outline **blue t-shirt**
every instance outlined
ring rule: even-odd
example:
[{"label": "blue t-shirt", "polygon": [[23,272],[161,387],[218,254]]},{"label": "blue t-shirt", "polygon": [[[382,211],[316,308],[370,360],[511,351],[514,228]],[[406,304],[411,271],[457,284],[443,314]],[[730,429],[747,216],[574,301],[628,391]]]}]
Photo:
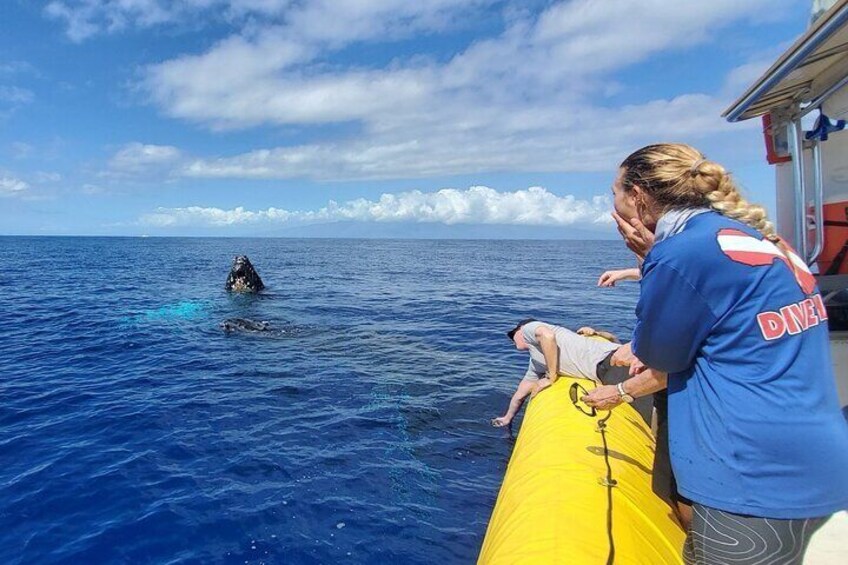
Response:
[{"label": "blue t-shirt", "polygon": [[848,424],[840,413],[830,355],[826,313],[812,276],[796,255],[797,275],[779,249],[750,227],[711,211],[691,218],[683,231],[656,244],[645,260],[633,342],[634,354],[647,365],[669,373],[669,439],[672,462],[680,493],[696,502],[730,512],[770,518],[803,518],[824,516],[848,507]]}]

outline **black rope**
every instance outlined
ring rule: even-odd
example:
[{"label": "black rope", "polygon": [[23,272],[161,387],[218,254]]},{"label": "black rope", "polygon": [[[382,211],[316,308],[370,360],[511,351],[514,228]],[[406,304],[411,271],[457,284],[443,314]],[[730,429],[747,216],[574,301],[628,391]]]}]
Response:
[{"label": "black rope", "polygon": [[[589,407],[589,411],[585,410],[578,402],[579,398],[583,395],[588,394],[588,391],[580,383],[573,383],[570,388],[569,391],[570,398],[575,408],[584,414],[592,418],[596,417],[597,411],[594,407]],[[582,395],[578,394],[582,392]]]},{"label": "black rope", "polygon": [[838,274],[845,259],[848,254],[848,239],[843,246],[833,259],[831,264],[825,275],[833,275]]},{"label": "black rope", "polygon": [[[609,547],[608,557],[606,563],[608,565],[613,565],[615,557],[615,546],[613,534],[613,506],[612,489],[618,482],[613,478],[611,465],[609,459],[609,451],[606,439],[606,424],[612,414],[611,409],[604,418],[597,421],[597,428],[601,435],[603,446],[604,459],[607,470],[607,475],[604,483],[607,489],[607,531]],[[569,392],[570,398],[575,408],[585,415],[594,418],[597,416],[597,410],[593,407],[588,411],[578,404],[578,399],[589,392],[579,383],[573,383],[570,388]]]}]

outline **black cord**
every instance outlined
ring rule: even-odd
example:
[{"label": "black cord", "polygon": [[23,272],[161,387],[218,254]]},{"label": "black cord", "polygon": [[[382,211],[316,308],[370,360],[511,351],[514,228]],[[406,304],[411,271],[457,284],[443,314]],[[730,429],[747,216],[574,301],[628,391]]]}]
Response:
[{"label": "black cord", "polygon": [[596,417],[597,411],[594,407],[590,407],[588,412],[578,402],[579,398],[589,393],[580,383],[573,383],[570,388],[569,391],[570,398],[575,408],[584,414],[592,418]]},{"label": "black cord", "polygon": [[612,476],[612,471],[609,459],[609,452],[606,439],[606,422],[611,415],[611,410],[607,416],[598,422],[598,426],[602,439],[604,451],[604,458],[607,469],[606,485],[607,489],[607,530],[609,545],[609,552],[607,561],[607,565],[611,565],[614,563],[615,551],[615,547],[613,533],[613,506],[612,489],[617,483]]},{"label": "black cord", "polygon": [[[611,465],[609,459],[609,451],[606,439],[606,424],[612,414],[611,409],[604,418],[598,420],[597,428],[601,435],[603,446],[604,459],[607,470],[607,474],[604,483],[607,488],[607,530],[609,546],[609,551],[606,565],[613,565],[615,556],[615,547],[613,533],[613,506],[612,489],[618,482],[613,478]],[[587,394],[588,392],[580,383],[573,383],[570,388],[569,392],[570,398],[575,408],[585,415],[590,417],[595,418],[597,414],[597,410],[593,407],[588,411],[578,404],[578,400],[581,396],[579,393]]]}]

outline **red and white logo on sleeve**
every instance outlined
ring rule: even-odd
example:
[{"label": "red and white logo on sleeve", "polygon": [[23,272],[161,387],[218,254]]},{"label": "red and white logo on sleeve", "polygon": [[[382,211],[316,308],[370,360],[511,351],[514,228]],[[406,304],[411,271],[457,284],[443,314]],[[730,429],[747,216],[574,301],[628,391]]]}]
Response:
[{"label": "red and white logo on sleeve", "polygon": [[811,294],[815,289],[816,281],[805,262],[788,247],[786,256],[774,243],[766,239],[758,239],[739,230],[727,228],[719,231],[717,237],[719,245],[724,254],[736,262],[752,266],[765,266],[770,265],[776,260],[784,262],[795,275],[796,280],[805,294]]}]

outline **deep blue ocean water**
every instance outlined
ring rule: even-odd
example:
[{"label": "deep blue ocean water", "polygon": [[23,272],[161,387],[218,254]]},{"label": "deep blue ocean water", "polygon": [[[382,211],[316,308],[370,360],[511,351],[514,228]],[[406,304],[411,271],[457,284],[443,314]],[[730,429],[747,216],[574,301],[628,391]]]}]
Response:
[{"label": "deep blue ocean water", "polygon": [[[632,256],[620,242],[92,238],[3,238],[0,246],[0,563],[472,563],[476,559],[514,441],[508,431],[490,427],[489,419],[502,413],[526,366],[526,355],[514,350],[503,333],[519,319],[532,316],[571,327],[594,324],[626,336],[632,328],[637,285],[601,290],[594,286],[602,270],[632,265]],[[233,296],[222,290],[233,257],[247,253],[269,288],[259,296]],[[279,331],[268,334],[224,334],[217,324],[232,316],[269,321]]]}]

